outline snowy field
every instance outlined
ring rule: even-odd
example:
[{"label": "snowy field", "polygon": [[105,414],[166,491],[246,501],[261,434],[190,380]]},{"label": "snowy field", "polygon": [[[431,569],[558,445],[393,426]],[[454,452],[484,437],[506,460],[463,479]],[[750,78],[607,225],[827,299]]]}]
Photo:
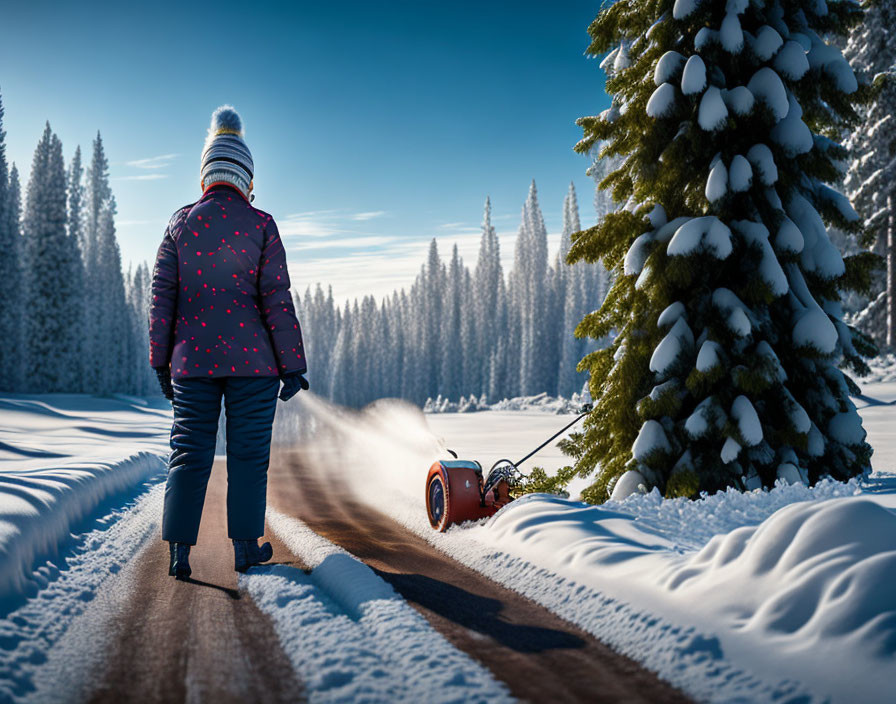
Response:
[{"label": "snowy field", "polygon": [[[527,410],[423,414],[402,402],[382,401],[355,415],[308,395],[294,411],[278,416],[277,437],[288,446],[308,433],[334,439],[308,447],[321,467],[340,468],[359,497],[385,512],[460,561],[539,602],[614,646],[698,699],[710,701],[891,701],[891,685],[896,677],[896,477],[896,383],[867,384],[858,403],[875,451],[875,471],[869,481],[825,482],[813,488],[782,483],[772,491],[728,492],[697,500],[662,500],[656,492],[598,506],[540,495],[515,502],[488,521],[436,535],[429,526],[424,509],[424,482],[429,465],[448,447],[487,466],[504,456],[517,460],[573,417]],[[533,460],[550,471],[566,462],[563,454],[550,445]]]}]

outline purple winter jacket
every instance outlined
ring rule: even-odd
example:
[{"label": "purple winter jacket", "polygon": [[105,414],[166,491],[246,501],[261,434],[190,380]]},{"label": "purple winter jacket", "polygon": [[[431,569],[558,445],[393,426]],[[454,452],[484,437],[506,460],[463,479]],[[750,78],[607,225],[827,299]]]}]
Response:
[{"label": "purple winter jacket", "polygon": [[154,266],[150,315],[150,366],[157,367],[170,364],[172,377],[276,376],[285,372],[307,371],[301,332],[292,301],[284,247],[272,216],[251,206],[241,192],[226,184],[212,184],[198,201],[176,211],[168,223]]}]

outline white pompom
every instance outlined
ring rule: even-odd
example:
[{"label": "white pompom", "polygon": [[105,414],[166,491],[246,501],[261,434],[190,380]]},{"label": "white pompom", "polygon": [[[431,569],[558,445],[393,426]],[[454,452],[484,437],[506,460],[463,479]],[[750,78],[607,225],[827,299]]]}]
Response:
[{"label": "white pompom", "polygon": [[243,131],[242,122],[240,116],[232,106],[228,105],[222,105],[215,110],[212,115],[209,133],[211,135],[222,133],[235,133],[241,136]]}]

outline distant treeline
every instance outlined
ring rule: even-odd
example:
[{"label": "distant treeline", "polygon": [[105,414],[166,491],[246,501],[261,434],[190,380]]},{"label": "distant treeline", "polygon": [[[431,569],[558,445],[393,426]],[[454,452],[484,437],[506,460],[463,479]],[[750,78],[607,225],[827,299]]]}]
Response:
[{"label": "distant treeline", "polygon": [[[533,182],[526,200],[515,245],[513,270],[505,278],[500,261],[499,241],[491,221],[491,204],[486,200],[478,260],[472,272],[459,257],[456,244],[447,265],[440,259],[435,239],[430,243],[429,254],[409,292],[403,289],[378,302],[370,295],[339,308],[320,285],[294,297],[304,333],[312,389],[343,405],[360,406],[383,396],[401,397],[420,404],[439,395],[451,399],[472,395],[491,401],[543,392],[567,397],[581,389],[587,376],[576,371],[576,364],[596,342],[576,338],[573,331],[586,312],[599,308],[609,286],[603,266],[581,263],[569,267],[564,261],[572,233],[580,229],[578,205],[572,183],[564,201],[562,238],[558,254],[551,265],[547,249],[547,233]],[[600,212],[610,205],[599,192],[595,205]]]}]

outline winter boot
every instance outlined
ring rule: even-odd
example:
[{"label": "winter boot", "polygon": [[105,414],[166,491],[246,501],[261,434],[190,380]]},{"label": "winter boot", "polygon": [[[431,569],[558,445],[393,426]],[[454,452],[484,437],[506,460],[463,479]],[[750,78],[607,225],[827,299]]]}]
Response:
[{"label": "winter boot", "polygon": [[191,576],[191,568],[189,564],[189,554],[191,546],[185,543],[181,543],[169,542],[170,557],[169,576],[174,576],[179,580],[185,580]]},{"label": "winter boot", "polygon": [[273,555],[272,545],[268,542],[259,547],[256,540],[240,540],[234,539],[233,541],[235,556],[235,570],[242,573],[246,572],[251,566],[257,565],[269,561]]}]

